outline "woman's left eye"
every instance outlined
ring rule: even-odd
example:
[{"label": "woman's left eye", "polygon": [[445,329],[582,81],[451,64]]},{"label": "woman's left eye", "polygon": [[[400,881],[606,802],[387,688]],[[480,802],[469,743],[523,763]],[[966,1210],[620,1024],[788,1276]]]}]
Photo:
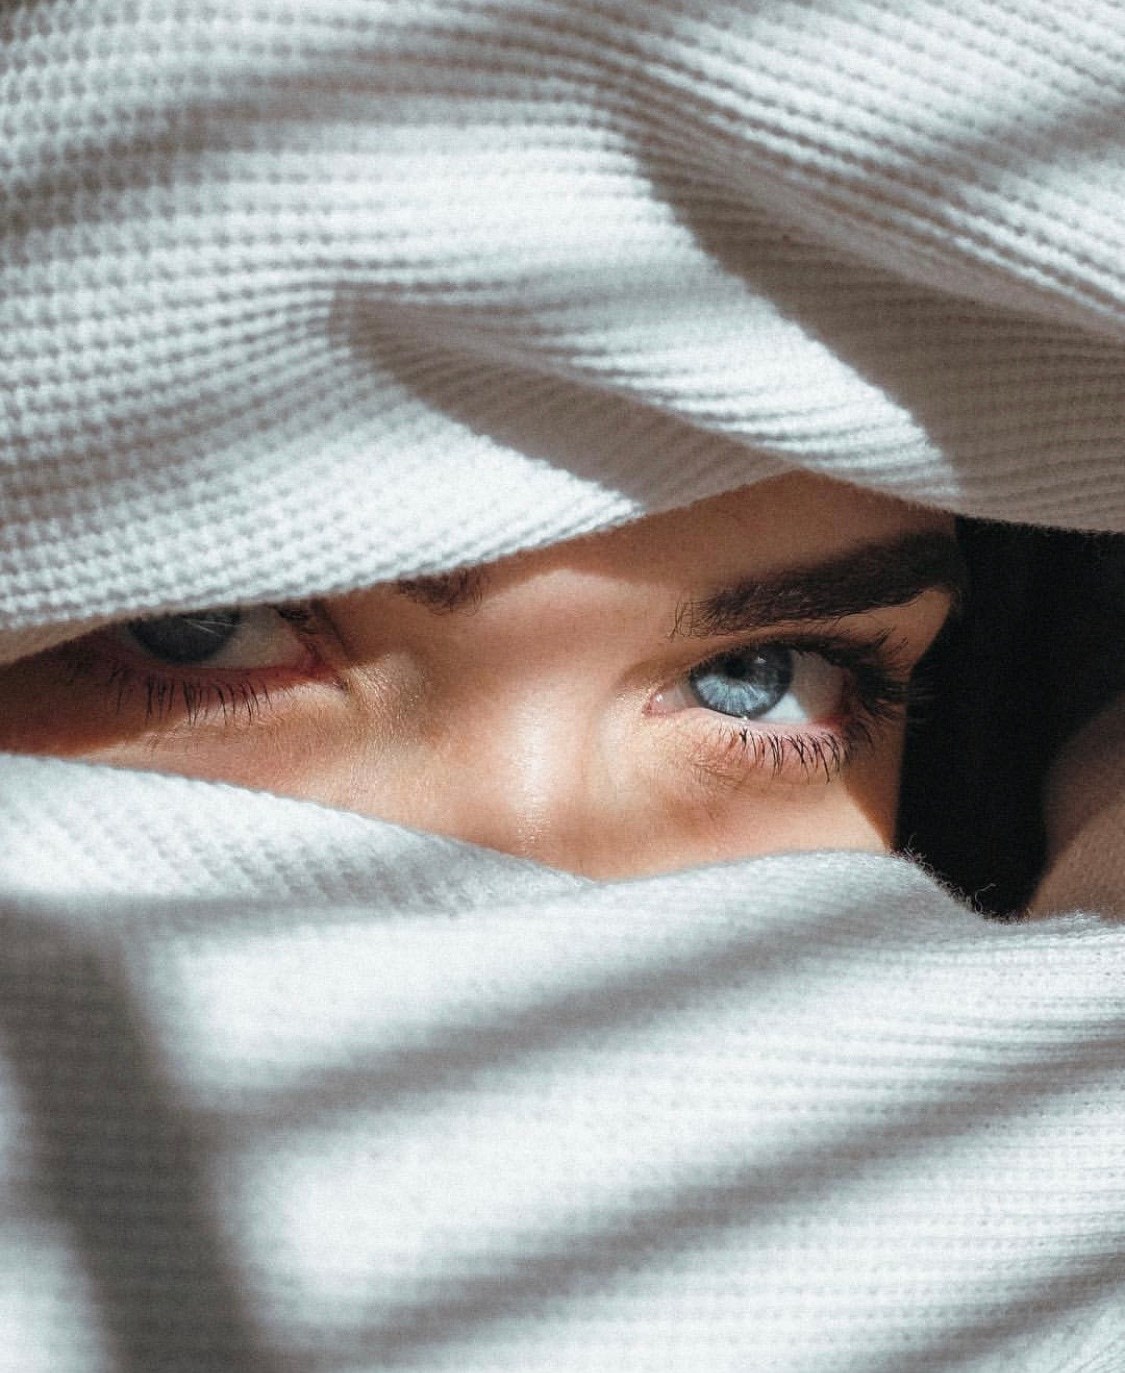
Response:
[{"label": "woman's left eye", "polygon": [[308,656],[306,644],[281,610],[268,606],[237,608],[219,608],[133,621],[116,627],[112,632],[117,643],[156,667],[219,669],[228,671],[296,667]]},{"label": "woman's left eye", "polygon": [[696,666],[670,690],[660,693],[655,704],[659,714],[699,706],[735,719],[784,724],[823,723],[840,711],[850,678],[848,670],[827,660],[822,654],[781,645],[765,644],[732,649]]}]

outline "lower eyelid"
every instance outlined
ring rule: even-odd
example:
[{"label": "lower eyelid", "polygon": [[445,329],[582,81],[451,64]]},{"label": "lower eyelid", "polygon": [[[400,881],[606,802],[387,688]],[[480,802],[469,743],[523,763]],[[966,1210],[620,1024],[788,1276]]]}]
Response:
[{"label": "lower eyelid", "polygon": [[867,750],[878,745],[880,733],[901,716],[904,706],[896,699],[897,689],[890,692],[891,699],[865,703],[855,699],[855,683],[849,679],[840,706],[829,721],[795,722],[741,719],[698,706],[674,712],[650,712],[667,734],[667,748],[686,761],[703,785],[752,786],[756,782],[824,783],[842,774]]},{"label": "lower eyelid", "polygon": [[72,647],[69,657],[69,682],[87,679],[91,691],[99,692],[107,712],[124,720],[134,715],[173,731],[180,724],[255,722],[279,705],[283,698],[305,686],[344,684],[310,649],[306,661],[296,666],[256,669],[170,669],[131,652],[100,634]]},{"label": "lower eyelid", "polygon": [[697,740],[691,750],[691,763],[704,776],[723,782],[743,785],[754,780],[803,782],[832,780],[848,767],[855,750],[844,731],[823,726],[802,730],[781,730],[733,724],[710,728],[708,738]]}]

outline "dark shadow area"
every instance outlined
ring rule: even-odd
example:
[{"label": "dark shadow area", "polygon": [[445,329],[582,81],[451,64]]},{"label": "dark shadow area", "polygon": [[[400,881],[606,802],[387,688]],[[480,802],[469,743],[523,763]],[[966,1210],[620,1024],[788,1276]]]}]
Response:
[{"label": "dark shadow area", "polygon": [[66,1227],[87,1274],[116,1369],[123,1373],[270,1373],[272,1365],[257,1346],[238,1295],[239,1282],[224,1254],[201,1174],[205,1143],[193,1137],[155,1058],[152,1039],[136,1012],[123,969],[110,955],[108,939],[99,947],[74,924],[53,923],[45,910],[26,912],[11,908],[0,913],[0,1029],[37,1138],[36,1157],[44,1202]]},{"label": "dark shadow area", "polygon": [[1045,851],[1042,796],[1047,767],[1061,744],[1125,686],[1125,536],[1085,534],[960,519],[957,533],[969,566],[971,583],[963,617],[948,626],[919,666],[907,737],[897,846],[923,859],[939,876],[990,915],[1017,915],[1031,896],[1042,869]]}]

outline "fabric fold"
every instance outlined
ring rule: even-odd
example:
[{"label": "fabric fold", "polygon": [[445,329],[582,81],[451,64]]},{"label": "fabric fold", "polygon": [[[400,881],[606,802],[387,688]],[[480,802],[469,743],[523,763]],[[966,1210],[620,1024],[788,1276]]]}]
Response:
[{"label": "fabric fold", "polygon": [[[1124,11],[1108,0],[1061,9],[1047,0],[425,0],[215,0],[36,0],[0,12],[0,664],[149,612],[303,601],[542,548],[798,470],[969,517],[1125,533]],[[735,861],[649,878],[599,883],[438,835],[235,786],[56,759],[0,755],[0,1367],[12,1373],[745,1373],[1117,1373],[1125,1364],[1124,1023],[1119,713],[1108,712],[1063,749],[1045,799],[1052,859],[1028,920],[990,922],[905,858],[830,851]]]},{"label": "fabric fold", "polygon": [[[98,1321],[142,1357],[238,1368],[600,1369],[617,1349],[628,1367],[825,1369],[927,1367],[1078,1369],[1062,1356],[1091,1320],[1114,1323],[1125,1203],[1116,1162],[1125,1116],[1121,1087],[1120,939],[1093,917],[1071,916],[1027,926],[984,923],[904,860],[827,853],[756,860],[461,909],[265,898],[7,901],[5,1023],[20,1109],[7,1157],[14,1191],[28,1170],[100,1298]],[[34,1323],[9,1335],[8,1350],[36,1351]],[[432,841],[434,860],[449,866],[449,846]],[[199,1296],[165,1310],[181,1286]]]}]

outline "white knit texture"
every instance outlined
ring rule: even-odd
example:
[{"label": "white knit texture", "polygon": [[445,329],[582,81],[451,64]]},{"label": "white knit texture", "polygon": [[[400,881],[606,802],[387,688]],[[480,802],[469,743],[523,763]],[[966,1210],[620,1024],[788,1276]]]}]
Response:
[{"label": "white knit texture", "polygon": [[[25,759],[19,800],[0,804],[0,842],[27,875],[35,871],[27,820],[65,812],[69,787],[101,784],[100,835],[66,825],[74,866],[96,851],[142,876],[154,853],[150,800],[161,789],[168,816],[211,815],[196,836],[197,896],[186,867],[165,899],[9,900],[0,963],[9,1069],[1,1160],[11,1203],[0,1225],[5,1324],[0,1369],[473,1370],[556,1373],[961,1369],[1011,1373],[1110,1372],[1125,1346],[1119,1271],[1125,1227],[1123,1020],[1125,938],[1090,915],[1006,927],[982,923],[905,862],[850,853],[777,857],[619,883],[588,883],[479,849],[453,863],[449,841],[354,817],[351,867],[365,866],[365,900],[325,905],[265,874],[256,900],[231,846],[222,800],[204,811],[198,781],[124,774],[115,788],[99,769]],[[238,836],[247,853],[285,833],[275,798],[243,794]],[[308,889],[339,881],[327,826],[289,856]],[[412,869],[408,901],[400,899],[416,846],[430,844],[433,862]],[[241,898],[200,899],[222,884]]]},{"label": "white knit texture", "polygon": [[[137,611],[311,596],[502,556],[690,502],[796,466],[960,512],[1080,528],[1125,530],[1125,7],[1103,0],[41,0],[0,9],[0,662]],[[1113,1373],[1125,1368],[1125,931],[1104,919],[1120,806],[1057,838],[1085,869],[1043,887],[1043,921],[987,924],[905,860],[833,852],[742,861],[625,883],[595,883],[433,835],[233,787],[46,759],[0,757],[0,1370],[7,1373]],[[1107,796],[1122,774],[1099,755]]]},{"label": "white knit texture", "polygon": [[1124,529],[1125,163],[1118,129],[1125,82],[1125,16],[1118,4],[1001,3],[949,3],[479,0],[406,5],[368,0],[210,4],[79,0],[6,9],[0,51],[0,354],[7,383],[1,425],[0,651],[10,655],[121,611],[324,592],[498,556],[701,497],[794,464],[976,515]]}]

